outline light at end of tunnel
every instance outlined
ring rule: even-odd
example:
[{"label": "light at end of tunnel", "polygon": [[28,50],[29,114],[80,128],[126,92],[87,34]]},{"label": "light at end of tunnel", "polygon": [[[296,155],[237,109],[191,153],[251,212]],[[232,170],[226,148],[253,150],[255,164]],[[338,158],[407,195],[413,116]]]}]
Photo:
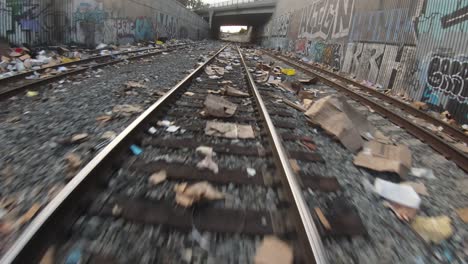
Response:
[{"label": "light at end of tunnel", "polygon": [[241,31],[241,29],[246,30],[247,30],[247,26],[221,26],[220,29],[221,32],[230,33],[237,33]]}]

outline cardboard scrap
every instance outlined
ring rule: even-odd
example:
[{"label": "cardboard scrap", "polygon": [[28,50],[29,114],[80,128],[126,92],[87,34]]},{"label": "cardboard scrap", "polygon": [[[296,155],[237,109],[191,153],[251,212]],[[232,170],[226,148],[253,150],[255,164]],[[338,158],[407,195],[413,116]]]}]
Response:
[{"label": "cardboard scrap", "polygon": [[156,172],[151,175],[149,179],[149,183],[152,185],[158,185],[160,183],[164,182],[167,178],[167,174],[166,170],[163,170]]},{"label": "cardboard scrap", "polygon": [[143,108],[137,105],[134,105],[125,104],[121,105],[115,105],[113,108],[112,112],[114,113],[121,114],[125,116],[128,116],[133,114],[142,112],[143,110]]},{"label": "cardboard scrap", "polygon": [[80,156],[74,153],[70,152],[71,153],[66,154],[65,159],[66,160],[68,165],[68,169],[70,172],[74,172],[80,167],[82,163],[81,158]]},{"label": "cardboard scrap", "polygon": [[293,252],[291,246],[274,236],[265,236],[262,242],[256,252],[254,259],[254,264],[293,264]]},{"label": "cardboard scrap", "polygon": [[205,156],[203,160],[197,163],[197,168],[202,169],[208,169],[212,171],[216,174],[220,171],[219,170],[218,166],[213,160],[214,153],[212,148],[211,147],[203,146],[199,146],[196,150],[196,152],[201,154]]},{"label": "cardboard scrap", "polygon": [[326,218],[322,211],[319,207],[315,207],[314,210],[321,223],[325,229],[330,230],[331,230],[331,226],[329,222]]},{"label": "cardboard scrap", "polygon": [[283,98],[282,101],[287,105],[301,112],[306,112],[306,109],[300,105],[293,102],[287,99]]},{"label": "cardboard scrap", "polygon": [[427,242],[433,242],[439,244],[453,235],[453,229],[451,225],[451,219],[447,216],[429,217],[425,217],[417,216],[411,225],[414,230]]},{"label": "cardboard scrap", "polygon": [[237,105],[223,98],[224,97],[208,94],[204,102],[204,114],[207,115],[217,117],[230,117],[234,115],[237,108]]},{"label": "cardboard scrap", "polygon": [[188,183],[175,184],[174,189],[176,193],[176,203],[184,207],[189,207],[195,203],[202,200],[215,200],[224,199],[224,194],[218,191],[212,186],[207,182],[199,182],[189,186]]},{"label": "cardboard scrap", "polygon": [[255,136],[253,129],[251,125],[240,125],[233,123],[226,123],[222,122],[208,121],[205,128],[205,134],[207,135],[220,137],[231,138],[235,139],[238,138],[245,139],[250,138],[254,138]]},{"label": "cardboard scrap", "polygon": [[354,159],[354,165],[367,168],[377,171],[385,171],[398,173],[400,177],[405,178],[410,170],[412,161],[411,152],[406,145],[387,145],[374,140],[366,143],[363,149]]},{"label": "cardboard scrap", "polygon": [[89,134],[85,133],[81,133],[79,134],[75,134],[71,136],[70,142],[73,143],[80,143],[87,140],[89,136]]},{"label": "cardboard scrap", "polygon": [[249,94],[241,91],[235,88],[230,86],[227,86],[223,88],[224,92],[225,95],[237,97],[249,97]]},{"label": "cardboard scrap", "polygon": [[411,107],[412,106],[417,109],[420,110],[426,110],[428,109],[428,105],[426,103],[418,101],[415,101],[411,103]]},{"label": "cardboard scrap", "polygon": [[399,219],[408,222],[412,220],[417,215],[418,209],[413,208],[409,207],[393,202],[387,202],[387,201],[382,204],[386,207],[387,207],[392,210]]},{"label": "cardboard scrap", "polygon": [[355,152],[361,148],[363,144],[363,140],[361,139],[360,132],[356,127],[360,125],[353,122],[343,108],[338,98],[334,96],[326,96],[328,97],[321,98],[309,107],[305,114],[309,118],[311,122],[318,124],[327,132],[337,137],[344,146],[351,151]]},{"label": "cardboard scrap", "polygon": [[461,208],[456,210],[456,211],[458,215],[464,222],[464,223],[468,223],[468,207],[464,207],[466,208]]}]

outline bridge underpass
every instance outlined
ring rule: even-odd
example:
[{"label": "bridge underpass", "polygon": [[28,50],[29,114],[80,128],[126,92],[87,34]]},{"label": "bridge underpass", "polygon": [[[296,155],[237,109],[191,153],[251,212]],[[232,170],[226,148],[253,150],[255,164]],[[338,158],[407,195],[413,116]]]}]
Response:
[{"label": "bridge underpass", "polygon": [[276,6],[277,0],[233,0],[219,3],[194,11],[203,17],[209,23],[212,37],[218,39],[220,36],[220,26],[229,26],[240,25],[249,27],[251,34],[250,42],[257,42],[258,38],[263,28],[272,16]]}]

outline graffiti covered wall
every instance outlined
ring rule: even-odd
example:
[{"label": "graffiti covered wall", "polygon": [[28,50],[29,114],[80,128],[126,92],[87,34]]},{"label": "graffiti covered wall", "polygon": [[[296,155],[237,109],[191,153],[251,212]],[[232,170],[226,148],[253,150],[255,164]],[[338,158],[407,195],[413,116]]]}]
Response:
[{"label": "graffiti covered wall", "polygon": [[201,39],[208,36],[208,25],[202,18],[185,8],[175,0],[0,0],[0,37],[14,44],[26,43],[30,45],[65,43],[73,42],[90,46],[94,46],[99,43],[117,43],[124,44],[146,40],[181,38]]},{"label": "graffiti covered wall", "polygon": [[330,66],[336,69],[372,83],[381,88],[390,89],[393,93],[408,96],[414,99],[426,102],[435,111],[447,110],[454,115],[461,124],[468,124],[468,44],[468,0],[347,0],[280,0],[275,13],[263,31],[263,45],[271,48],[292,51],[306,59]]},{"label": "graffiti covered wall", "polygon": [[64,40],[69,40],[70,35],[68,29],[70,26],[66,11],[69,9],[70,2],[65,1],[43,0],[0,0],[0,36],[9,42],[14,43],[27,43],[31,45],[36,45]]},{"label": "graffiti covered wall", "polygon": [[74,6],[72,31],[77,42],[90,45],[94,45],[101,42],[106,43],[117,43],[124,44],[137,41],[154,40],[157,38],[169,39],[176,38],[186,38],[199,39],[208,36],[208,24],[200,17],[185,8],[177,2],[173,0],[159,0],[155,1],[147,0],[120,0],[116,1],[106,0],[73,0]]}]

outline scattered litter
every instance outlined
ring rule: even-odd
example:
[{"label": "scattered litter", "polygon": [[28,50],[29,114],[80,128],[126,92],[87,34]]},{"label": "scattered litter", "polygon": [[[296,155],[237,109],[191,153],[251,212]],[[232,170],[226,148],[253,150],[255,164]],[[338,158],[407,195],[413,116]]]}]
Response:
[{"label": "scattered litter", "polygon": [[318,77],[312,77],[314,78],[302,79],[297,80],[301,83],[310,85],[314,84],[318,84],[316,83],[320,80],[319,79]]},{"label": "scattered litter", "polygon": [[132,144],[130,147],[130,149],[134,155],[138,155],[137,156],[141,154],[144,151],[141,148],[136,145]]},{"label": "scattered litter", "polygon": [[254,264],[293,264],[293,252],[292,248],[288,244],[274,236],[265,236],[262,242],[256,251],[256,254],[254,258]]},{"label": "scattered litter", "polygon": [[256,174],[256,170],[253,168],[247,168],[246,170],[249,177],[254,177]]},{"label": "scattered litter", "polygon": [[125,104],[123,105],[118,105],[114,106],[112,112],[124,115],[125,116],[129,116],[133,114],[142,112],[143,110],[143,108],[137,105],[131,105]]},{"label": "scattered litter", "polygon": [[418,209],[413,208],[402,205],[394,202],[386,201],[382,204],[386,207],[392,210],[399,219],[408,222],[412,220],[417,215]]},{"label": "scattered litter", "polygon": [[76,134],[72,135],[71,139],[70,140],[71,143],[80,143],[87,140],[89,136],[87,133],[83,133],[79,134]]},{"label": "scattered litter", "polygon": [[169,127],[170,126],[174,124],[175,123],[167,120],[160,120],[162,121],[158,121],[157,124],[159,126]]},{"label": "scattered litter", "polygon": [[152,174],[149,179],[149,183],[153,185],[158,185],[160,183],[164,182],[167,178],[167,174],[166,170],[162,170]]},{"label": "scattered litter", "polygon": [[287,105],[301,112],[306,112],[306,109],[300,105],[293,102],[287,99],[283,98],[282,101]]},{"label": "scattered litter", "polygon": [[127,89],[140,88],[147,88],[147,86],[139,82],[132,81],[128,81],[125,85]]},{"label": "scattered litter", "polygon": [[432,179],[436,179],[436,177],[435,177],[432,169],[424,168],[416,168],[412,167],[410,171],[410,174],[416,177],[423,178]]},{"label": "scattered litter", "polygon": [[81,249],[73,249],[69,255],[67,257],[65,261],[65,264],[77,264],[81,263],[82,255]]},{"label": "scattered litter", "polygon": [[59,72],[63,72],[68,71],[68,68],[64,67],[65,66],[61,66],[59,67],[58,67],[57,71]]},{"label": "scattered litter", "polygon": [[213,149],[211,147],[205,146],[199,146],[198,148],[197,146],[196,152],[201,154],[205,156],[213,156]]},{"label": "scattered litter", "polygon": [[316,214],[324,228],[328,230],[331,230],[331,226],[329,222],[326,218],[321,209],[317,207],[314,208]]},{"label": "scattered litter", "polygon": [[417,109],[420,110],[427,110],[429,108],[427,104],[423,102],[417,101],[415,101],[411,103],[411,107],[412,106]]},{"label": "scattered litter", "polygon": [[193,92],[185,92],[184,95],[191,96],[195,95],[194,94]]},{"label": "scattered litter", "polygon": [[174,188],[175,193],[176,191],[176,203],[184,207],[189,207],[195,203],[202,200],[215,200],[224,199],[224,194],[218,191],[212,186],[207,182],[199,182],[189,186],[188,183],[175,184]]},{"label": "scattered litter", "polygon": [[82,163],[81,158],[80,156],[74,153],[70,152],[71,153],[66,154],[65,159],[67,161],[68,165],[68,169],[70,173],[74,173],[80,167]]},{"label": "scattered litter", "polygon": [[287,76],[292,76],[296,75],[296,73],[295,69],[284,68],[280,71],[284,74],[289,75]]},{"label": "scattered litter", "polygon": [[237,108],[237,105],[227,100],[222,97],[209,94],[206,98],[204,102],[204,111],[205,115],[217,117],[230,117],[234,115]]},{"label": "scattered litter", "polygon": [[172,133],[173,133],[179,130],[180,127],[171,125],[172,126],[167,127],[166,131]]},{"label": "scattered litter", "polygon": [[456,211],[459,217],[466,223],[468,223],[468,207],[466,207],[464,208],[456,209]]},{"label": "scattered litter", "polygon": [[420,205],[421,201],[419,196],[412,187],[405,185],[401,185],[397,184],[377,178],[375,181],[374,186],[375,190],[378,194],[386,199],[405,206],[412,208],[418,209]]},{"label": "scattered litter", "polygon": [[207,135],[220,137],[231,138],[235,139],[238,138],[244,139],[251,138],[255,137],[253,129],[251,125],[240,125],[233,123],[227,123],[211,121],[208,121],[205,128],[205,134]]},{"label": "scattered litter", "polygon": [[415,192],[421,195],[428,196],[429,194],[425,185],[423,184],[425,183],[418,182],[414,182],[406,181],[408,182],[403,182],[399,184],[410,186],[415,190]]},{"label": "scattered litter", "polygon": [[40,209],[41,207],[42,206],[38,203],[34,203],[27,212],[22,215],[15,223],[15,227],[19,227],[30,221],[36,214]]},{"label": "scattered litter", "polygon": [[55,246],[52,246],[48,248],[48,249],[41,259],[39,263],[40,264],[52,264],[56,263],[55,257],[56,253]]},{"label": "scattered litter", "polygon": [[103,133],[101,137],[102,139],[106,139],[113,140],[117,135],[118,134],[112,131],[107,131]]},{"label": "scattered litter", "polygon": [[202,169],[207,169],[213,171],[216,175],[219,171],[218,165],[212,160],[215,153],[214,153],[212,148],[211,147],[203,146],[199,146],[196,150],[196,152],[201,154],[205,156],[203,160],[197,163],[197,168]]},{"label": "scattered litter", "polygon": [[241,91],[233,87],[229,86],[226,86],[222,89],[224,90],[224,94],[229,96],[240,97],[249,97],[249,94]]},{"label": "scattered litter", "polygon": [[354,122],[348,114],[348,107],[344,108],[342,103],[344,100],[334,96],[327,96],[317,101],[311,105],[305,114],[309,118],[312,123],[318,124],[327,132],[337,137],[344,146],[351,151],[355,152],[361,148],[364,142],[361,138],[359,129],[355,126],[360,126],[359,122]]},{"label": "scattered litter", "polygon": [[112,116],[108,115],[104,115],[96,117],[96,121],[103,123],[110,121],[112,118]]},{"label": "scattered litter", "polygon": [[36,91],[27,91],[26,96],[29,97],[34,97],[38,95],[39,93]]},{"label": "scattered litter", "polygon": [[103,43],[102,43],[98,44],[99,45],[95,48],[98,50],[106,48],[108,45]]},{"label": "scattered litter", "polygon": [[218,164],[213,161],[212,156],[205,156],[205,158],[201,161],[197,163],[197,168],[202,169],[206,169],[210,170],[214,173],[217,174],[219,171]]},{"label": "scattered litter", "polygon": [[191,233],[192,237],[192,239],[196,241],[200,246],[200,248],[201,248],[207,251],[210,249],[209,243],[209,239],[201,234],[194,226]]},{"label": "scattered litter", "polygon": [[414,230],[427,242],[434,242],[435,244],[439,244],[453,235],[453,230],[451,224],[451,219],[447,216],[429,217],[425,217],[417,216],[414,220],[411,225]]},{"label": "scattered litter", "polygon": [[117,204],[115,204],[112,209],[112,215],[115,216],[119,216],[121,215],[123,210],[122,207],[121,207]]},{"label": "scattered litter", "polygon": [[156,133],[157,131],[158,130],[154,127],[152,126],[148,129],[148,133],[152,134],[152,135]]},{"label": "scattered litter", "polygon": [[354,159],[354,164],[357,166],[363,167],[377,171],[385,171],[398,173],[400,177],[405,178],[410,170],[412,161],[411,152],[406,145],[391,145],[383,144],[379,142],[375,141],[371,141],[366,143],[363,149]]},{"label": "scattered litter", "polygon": [[300,171],[300,167],[297,161],[298,160],[293,159],[289,159],[289,161],[291,168],[294,172],[294,173],[298,174]]},{"label": "scattered litter", "polygon": [[196,80],[196,81],[200,83],[204,81],[203,80],[201,77],[197,77]]}]

